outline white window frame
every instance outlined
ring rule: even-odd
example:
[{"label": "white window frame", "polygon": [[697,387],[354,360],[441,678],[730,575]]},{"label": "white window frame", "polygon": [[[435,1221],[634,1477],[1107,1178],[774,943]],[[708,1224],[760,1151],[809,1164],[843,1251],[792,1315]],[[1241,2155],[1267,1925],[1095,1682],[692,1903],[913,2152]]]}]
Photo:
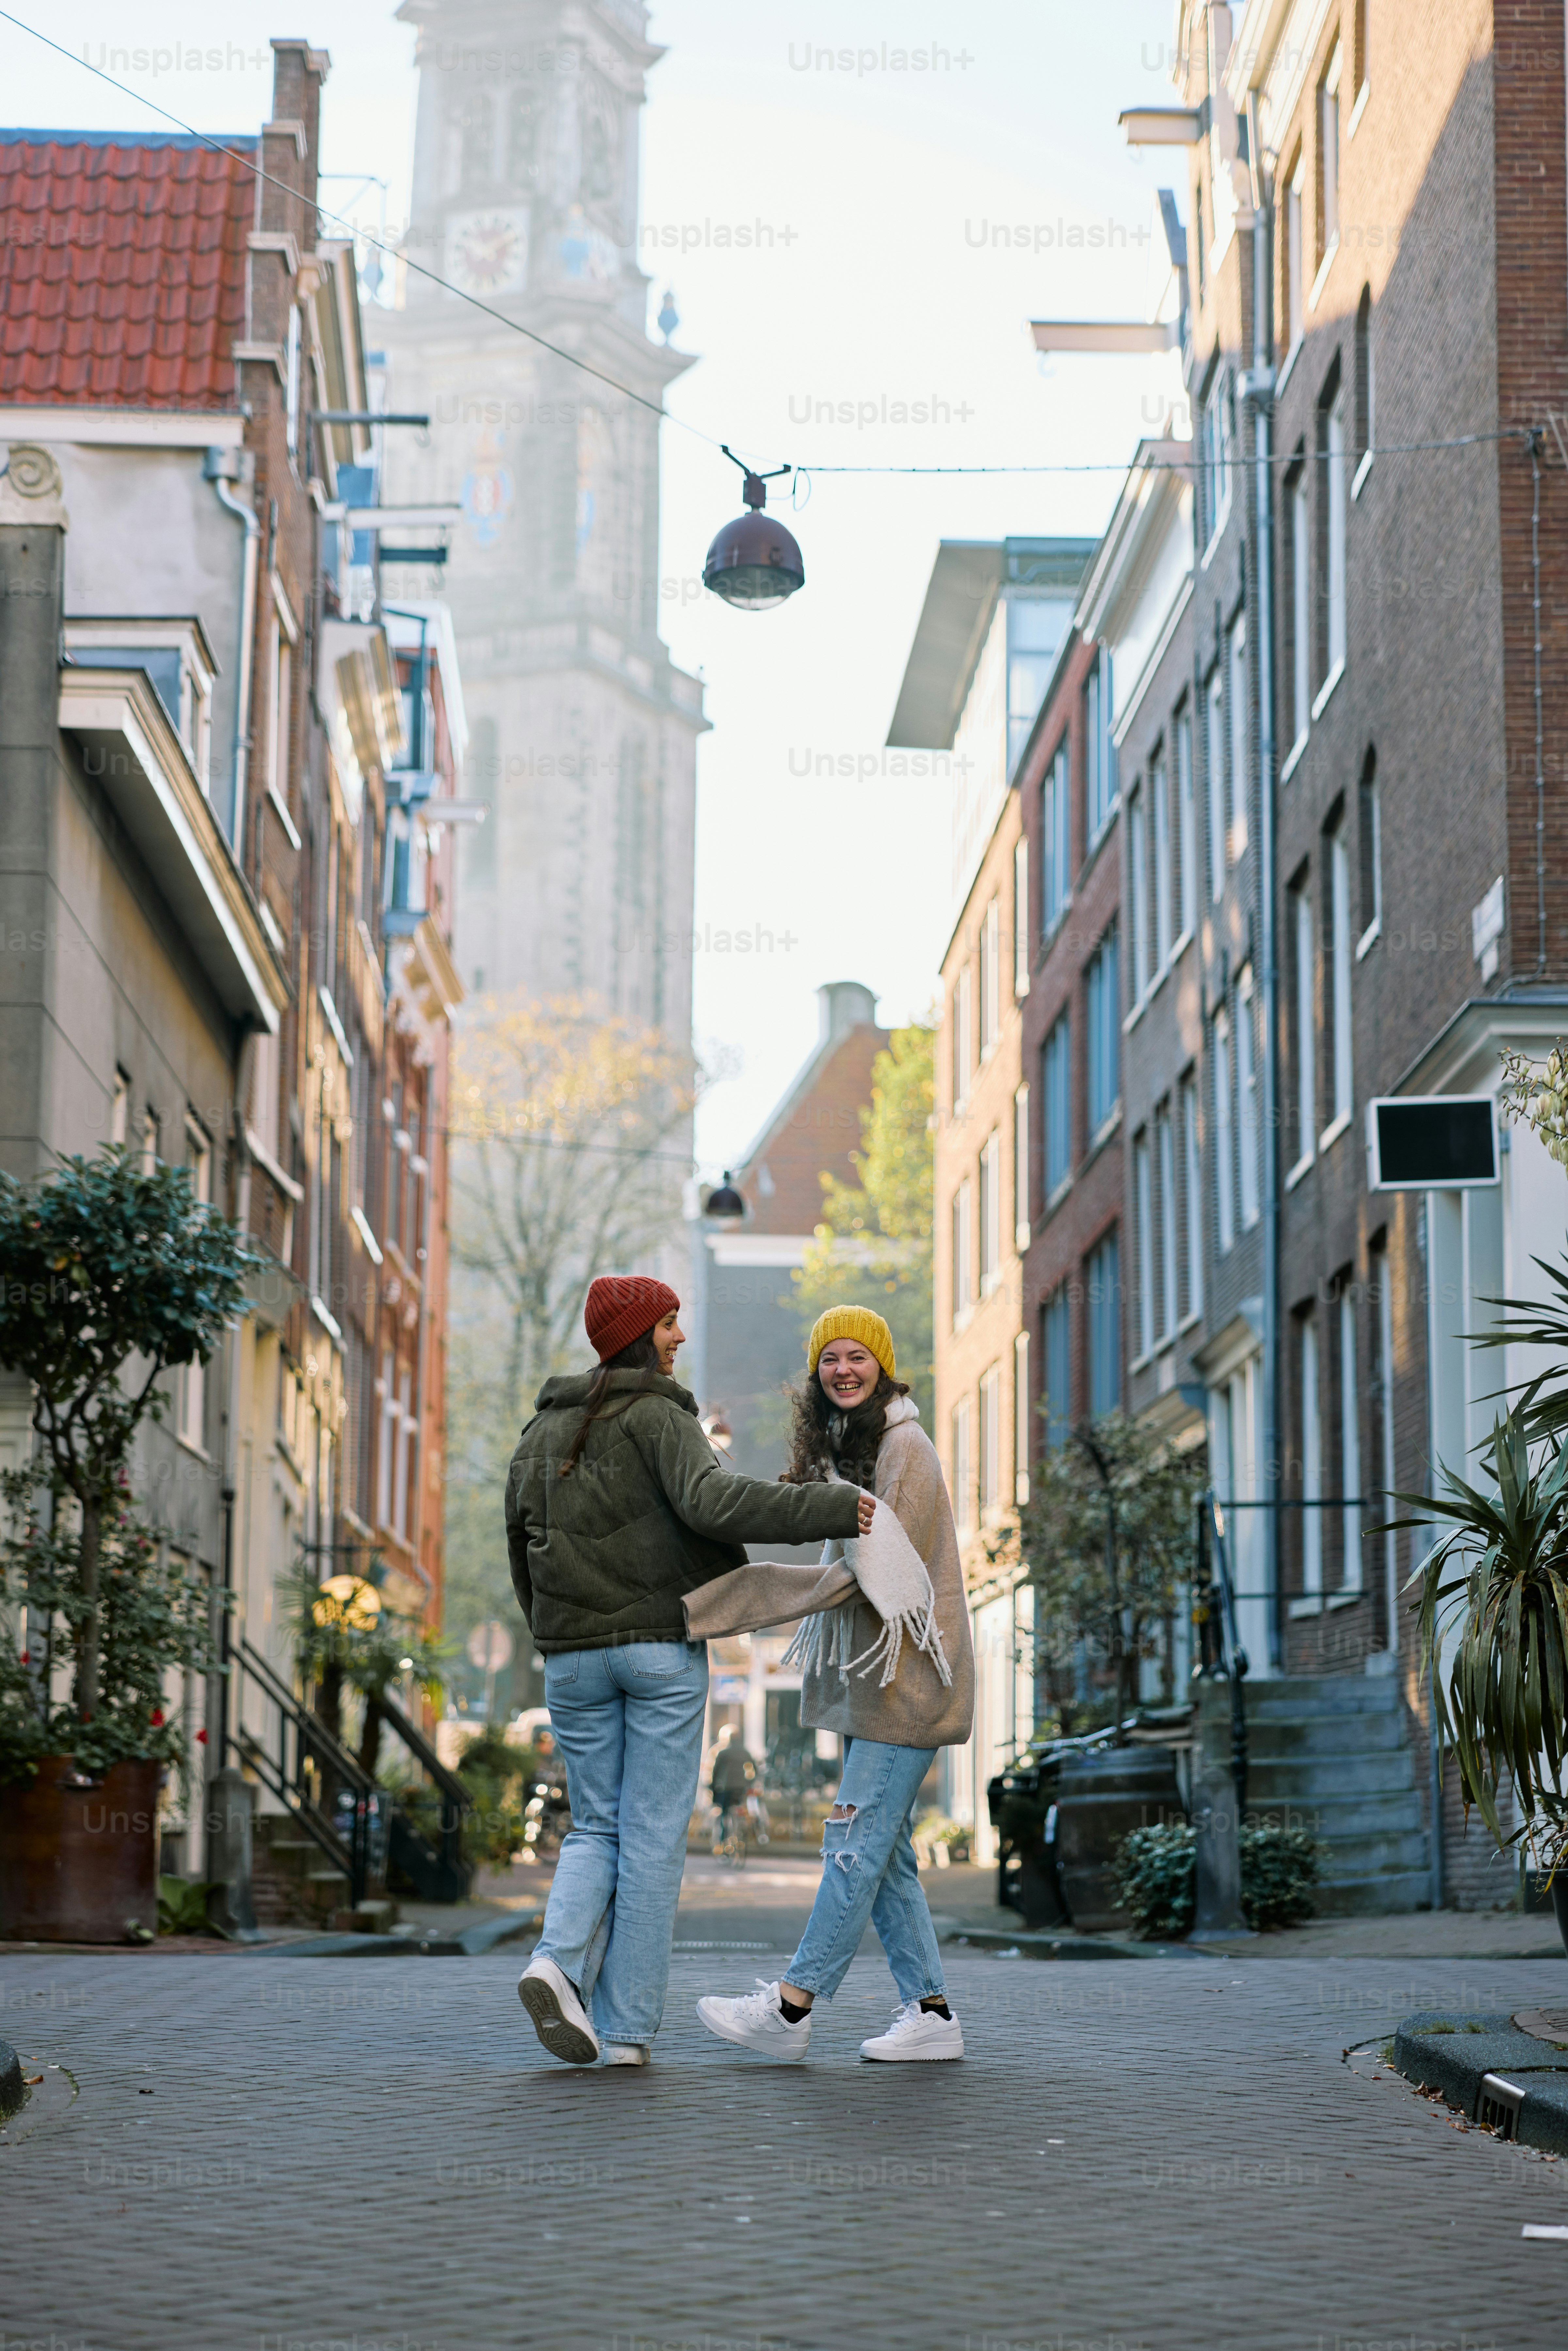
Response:
[{"label": "white window frame", "polygon": [[979,1293],[982,1299],[990,1296],[999,1282],[1001,1267],[1000,1240],[1000,1133],[993,1128],[981,1147],[978,1159],[979,1248]]},{"label": "white window frame", "polygon": [[1348,1597],[1359,1597],[1364,1590],[1361,1527],[1362,1515],[1358,1501],[1361,1475],[1359,1395],[1356,1375],[1355,1308],[1354,1288],[1348,1285],[1342,1289],[1337,1302],[1341,1430],[1339,1446],[1343,1555],[1340,1591]]},{"label": "white window frame", "polygon": [[974,1482],[971,1471],[971,1429],[972,1409],[970,1398],[967,1395],[960,1397],[951,1408],[950,1424],[952,1471],[954,1490],[952,1497],[956,1531],[961,1537],[969,1535],[974,1530]]},{"label": "white window frame", "polygon": [[[193,1451],[205,1455],[206,1366],[199,1360],[195,1358],[180,1368],[177,1405],[177,1433],[180,1442]],[[193,1114],[188,1113],[185,1121],[186,1165],[192,1174],[193,1196],[202,1204],[212,1204],[213,1144],[210,1137]]]},{"label": "white window frame", "polygon": [[980,1058],[983,1063],[993,1050],[999,1034],[1000,1016],[999,967],[1000,963],[1000,899],[994,893],[986,905],[981,925],[979,948],[980,977]]},{"label": "white window frame", "polygon": [[1318,149],[1322,176],[1322,254],[1313,291],[1315,297],[1323,275],[1341,242],[1340,207],[1341,152],[1340,91],[1343,74],[1343,46],[1336,40],[1319,93]]},{"label": "white window frame", "polygon": [[1303,340],[1306,304],[1304,219],[1305,150],[1299,157],[1286,194],[1286,259],[1287,329],[1288,338],[1286,369]]},{"label": "white window frame", "polygon": [[966,960],[956,977],[952,993],[952,1077],[955,1113],[960,1113],[967,1108],[974,1072],[973,1002],[972,964]]},{"label": "white window frame", "polygon": [[1320,710],[1343,669],[1347,654],[1347,509],[1345,453],[1345,390],[1343,380],[1325,417],[1325,495],[1327,502],[1326,561],[1327,675],[1317,700]]},{"label": "white window frame", "polygon": [[1256,1008],[1253,976],[1249,964],[1239,975],[1237,987],[1236,1057],[1239,1217],[1242,1231],[1249,1231],[1257,1225],[1260,1212],[1260,1121],[1256,1030]]},{"label": "white window frame", "polygon": [[1246,851],[1249,836],[1249,817],[1247,626],[1244,613],[1233,620],[1227,637],[1227,666],[1228,735],[1228,834],[1230,863],[1239,863]]},{"label": "white window frame", "polygon": [[1020,834],[1015,844],[1013,859],[1013,908],[1014,912],[1012,985],[1015,999],[1020,999],[1029,993],[1030,979],[1030,935],[1029,917],[1029,841],[1027,834]]},{"label": "white window frame", "polygon": [[1175,725],[1176,758],[1177,783],[1177,837],[1179,922],[1177,946],[1194,935],[1197,919],[1197,831],[1191,712],[1189,700],[1176,715]]},{"label": "white window frame", "polygon": [[1163,748],[1151,763],[1149,777],[1154,858],[1155,971],[1158,975],[1168,969],[1174,947],[1173,890],[1168,762]]},{"label": "white window frame", "polygon": [[1210,887],[1211,900],[1218,904],[1223,895],[1226,879],[1226,743],[1223,664],[1217,661],[1206,684],[1206,751],[1207,755]]},{"label": "white window frame", "polygon": [[1176,1154],[1171,1103],[1168,1097],[1156,1116],[1158,1207],[1158,1251],[1161,1272],[1159,1339],[1167,1344],[1175,1336],[1179,1320]]},{"label": "white window frame", "polygon": [[1212,1052],[1215,1113],[1214,1165],[1218,1251],[1224,1256],[1235,1243],[1235,1205],[1232,1150],[1233,1111],[1230,1024],[1228,1010],[1223,1006],[1217,1010],[1212,1020]]},{"label": "white window frame", "polygon": [[1151,1154],[1147,1127],[1139,1131],[1134,1141],[1134,1184],[1137,1244],[1137,1268],[1138,1364],[1146,1360],[1153,1352],[1155,1331],[1155,1277]]},{"label": "white window frame", "polygon": [[1198,1086],[1196,1072],[1190,1071],[1182,1079],[1179,1092],[1183,1126],[1182,1144],[1185,1191],[1186,1288],[1186,1322],[1201,1318],[1204,1299],[1203,1234]]},{"label": "white window frame", "polygon": [[129,1132],[129,1114],[131,1083],[129,1074],[122,1069],[116,1066],[110,1106],[108,1141],[112,1145],[125,1145]]},{"label": "white window frame", "polygon": [[955,1328],[960,1328],[972,1304],[972,1268],[970,1256],[973,1207],[971,1180],[966,1176],[956,1187],[951,1205],[951,1242],[952,1246],[951,1290],[952,1322]]},{"label": "white window frame", "polygon": [[1316,944],[1310,873],[1289,893],[1294,902],[1293,945],[1295,977],[1295,1046],[1297,1113],[1301,1144],[1300,1155],[1286,1181],[1291,1186],[1314,1161],[1316,1144],[1315,1105],[1316,1008]]},{"label": "white window frame", "polygon": [[1289,493],[1291,500],[1292,703],[1294,737],[1290,757],[1293,761],[1309,735],[1312,713],[1311,674],[1312,654],[1311,544],[1311,517],[1307,467],[1303,465]]},{"label": "white window frame", "polygon": [[1000,1448],[1001,1375],[999,1364],[993,1364],[982,1373],[978,1385],[978,1498],[980,1520],[983,1525],[990,1519],[1001,1502],[1001,1457]]},{"label": "white window frame", "polygon": [[1133,991],[1134,1006],[1143,1003],[1150,985],[1148,919],[1147,831],[1142,781],[1135,782],[1129,792],[1127,813],[1127,845],[1130,926],[1133,934]]},{"label": "white window frame", "polygon": [[1332,977],[1331,1006],[1333,1061],[1333,1120],[1318,1142],[1322,1150],[1351,1123],[1354,1102],[1352,971],[1354,964],[1350,922],[1350,864],[1346,821],[1343,815],[1328,840]]},{"label": "white window frame", "polygon": [[1030,1499],[1030,1467],[1032,1457],[1031,1439],[1033,1422],[1030,1407],[1030,1333],[1025,1329],[1015,1335],[1013,1345],[1014,1451],[1014,1501],[1020,1507]]},{"label": "white window frame", "polygon": [[1322,1526],[1322,1427],[1319,1370],[1320,1349],[1315,1317],[1310,1313],[1301,1319],[1299,1355],[1301,1409],[1301,1499],[1308,1507],[1302,1509],[1302,1594],[1291,1603],[1292,1614],[1320,1612],[1323,1595]]},{"label": "white window frame", "polygon": [[1015,1090],[1013,1125],[1013,1176],[1014,1248],[1020,1257],[1030,1245],[1030,1087],[1026,1081]]},{"label": "white window frame", "polygon": [[1370,779],[1358,786],[1358,820],[1363,826],[1370,826],[1371,839],[1366,851],[1372,883],[1372,913],[1356,943],[1356,959],[1360,962],[1380,935],[1383,904],[1381,864],[1381,796],[1380,778],[1375,768]]}]

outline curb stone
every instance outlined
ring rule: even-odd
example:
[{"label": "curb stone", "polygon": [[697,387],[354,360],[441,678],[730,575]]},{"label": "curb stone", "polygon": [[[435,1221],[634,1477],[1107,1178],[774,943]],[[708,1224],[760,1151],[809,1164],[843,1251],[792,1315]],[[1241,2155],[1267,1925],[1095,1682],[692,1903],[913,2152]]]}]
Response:
[{"label": "curb stone", "polygon": [[26,2103],[26,2087],[17,2053],[8,2042],[0,2039],[0,2118],[8,2118],[19,2111]]},{"label": "curb stone", "polygon": [[939,1945],[963,1945],[979,1951],[1012,1952],[1020,1957],[1040,1960],[1113,1960],[1204,1957],[1204,1953],[1186,1945],[1113,1940],[1097,1937],[1024,1931],[1009,1933],[1004,1929],[961,1928],[936,1924]]},{"label": "curb stone", "polygon": [[1496,2073],[1525,2092],[1514,2127],[1518,2141],[1557,2154],[1568,2153],[1568,2053],[1520,2030],[1508,2011],[1469,2011],[1455,2010],[1418,2011],[1402,2020],[1395,2032],[1392,2060],[1395,2069],[1418,2087],[1437,2088],[1448,2103],[1473,2120],[1483,2075]]},{"label": "curb stone", "polygon": [[273,1945],[267,1956],[302,1957],[483,1956],[498,1946],[538,1933],[542,1929],[543,1913],[539,1911],[484,1920],[455,1936],[434,1932],[417,1935],[339,1933]]}]

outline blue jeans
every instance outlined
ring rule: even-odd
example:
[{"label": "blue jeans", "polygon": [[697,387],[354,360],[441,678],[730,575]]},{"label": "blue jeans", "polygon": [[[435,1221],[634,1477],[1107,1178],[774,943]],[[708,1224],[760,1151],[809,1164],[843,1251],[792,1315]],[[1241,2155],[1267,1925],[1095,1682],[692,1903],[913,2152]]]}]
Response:
[{"label": "blue jeans", "polygon": [[851,1743],[837,1799],[839,1807],[852,1808],[852,1818],[824,1823],[822,1876],[808,1925],[783,1981],[831,2000],[860,1944],[868,1918],[874,1926],[901,1997],[905,2002],[946,1995],[939,1952],[927,1903],[919,1884],[909,1824],[915,1798],[936,1752],[856,1739]]},{"label": "blue jeans", "polygon": [[707,1649],[703,1642],[652,1641],[551,1655],[545,1663],[545,1693],[553,1730],[566,1767],[573,1824],[563,1842],[535,1956],[550,1958],[580,1991],[602,2042],[649,2044],[662,2019],[689,1819],[695,1798],[708,1689]]}]

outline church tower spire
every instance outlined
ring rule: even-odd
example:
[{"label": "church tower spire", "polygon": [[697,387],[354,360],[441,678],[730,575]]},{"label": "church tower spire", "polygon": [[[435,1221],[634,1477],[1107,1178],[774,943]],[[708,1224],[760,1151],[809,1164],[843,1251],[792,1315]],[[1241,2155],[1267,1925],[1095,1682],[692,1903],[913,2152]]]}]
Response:
[{"label": "church tower spire", "polygon": [[[461,292],[404,272],[402,308],[382,313],[391,405],[431,413],[429,446],[389,435],[387,499],[459,502],[464,512],[444,575],[408,572],[406,587],[450,602],[471,726],[465,792],[491,803],[491,821],[467,840],[457,919],[459,968],[468,987],[541,997],[578,992],[683,1040],[688,1036],[695,737],[705,726],[700,683],[675,669],[658,634],[659,409],[666,385],[693,361],[648,333],[649,279],[638,266],[639,143],[647,72],[664,52],[648,40],[643,0],[404,0],[399,16],[418,26],[419,91],[408,256]],[[517,330],[521,326],[626,389],[616,392]]]}]

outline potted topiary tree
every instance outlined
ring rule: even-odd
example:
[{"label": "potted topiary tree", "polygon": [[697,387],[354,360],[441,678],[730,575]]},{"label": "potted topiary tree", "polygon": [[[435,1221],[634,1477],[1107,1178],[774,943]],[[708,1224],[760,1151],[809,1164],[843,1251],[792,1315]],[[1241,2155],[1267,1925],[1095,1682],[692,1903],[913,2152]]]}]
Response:
[{"label": "potted topiary tree", "polygon": [[157,1794],[162,1774],[187,1766],[180,1724],[164,1708],[165,1678],[172,1667],[200,1671],[209,1660],[210,1597],[134,1512],[130,1464],[138,1430],[165,1409],[164,1376],[172,1367],[210,1359],[220,1332],[243,1307],[242,1279],[252,1259],[233,1227],[196,1198],[186,1170],[160,1165],[148,1171],[119,1145],[92,1161],[73,1157],[31,1186],[0,1174],[0,1364],[32,1383],[35,1458],[5,1481],[8,1522],[0,1571],[0,1932],[36,1939],[148,1940],[157,1929]]}]

